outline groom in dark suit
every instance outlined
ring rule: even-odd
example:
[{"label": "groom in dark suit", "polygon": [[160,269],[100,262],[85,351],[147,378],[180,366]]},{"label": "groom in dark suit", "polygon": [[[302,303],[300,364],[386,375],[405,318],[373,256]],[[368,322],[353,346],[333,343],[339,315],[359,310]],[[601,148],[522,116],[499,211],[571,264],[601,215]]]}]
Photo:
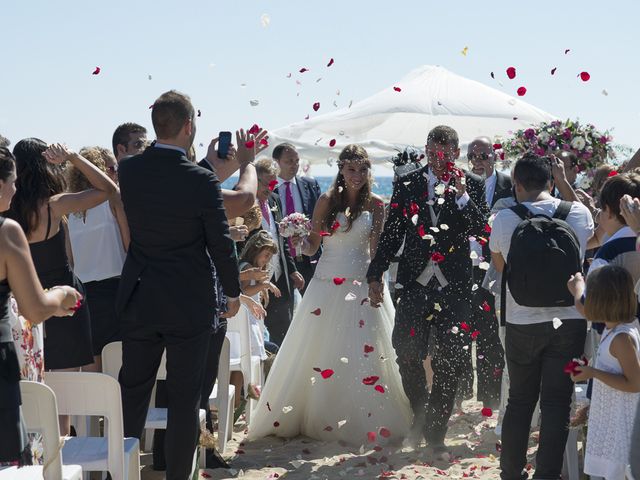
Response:
[{"label": "groom in dark suit", "polygon": [[167,469],[166,479],[188,479],[199,434],[198,411],[213,317],[217,303],[210,261],[210,256],[214,263],[227,299],[228,311],[224,316],[233,316],[238,310],[240,292],[237,261],[229,233],[218,180],[215,174],[190,162],[186,156],[196,132],[194,109],[188,96],[171,90],[159,97],[152,106],[152,119],[157,141],[141,154],[122,160],[119,166],[121,194],[131,233],[131,243],[122,273],[116,308],[120,315],[123,329],[123,363],[119,379],[122,391],[124,428],[125,436],[141,438],[151,394],[162,355],[166,348],[167,364],[168,421],[165,444]]},{"label": "groom in dark suit", "polygon": [[[284,216],[296,212],[305,214],[311,220],[316,203],[321,194],[320,188],[315,178],[298,176],[299,164],[299,156],[294,146],[288,143],[278,144],[274,149],[272,155],[280,169],[276,193],[280,196]],[[320,251],[312,257],[308,257],[296,252],[293,246],[289,244],[291,254],[295,260],[297,269],[304,278],[305,285],[301,292],[302,294],[311,280],[315,271],[315,267],[320,255]]]},{"label": "groom in dark suit", "polygon": [[[485,200],[484,185],[480,177],[455,169],[454,162],[459,156],[458,135],[451,127],[439,126],[429,132],[426,147],[428,165],[405,175],[395,184],[388,217],[374,258],[367,273],[371,306],[378,307],[383,297],[382,276],[404,240],[404,249],[400,258],[396,287],[398,302],[392,339],[404,388],[414,413],[412,440],[416,443],[422,434],[437,455],[447,452],[444,443],[449,418],[452,412],[459,378],[470,357],[471,331],[467,324],[470,309],[472,270],[470,255],[469,237],[482,235],[488,211]],[[436,347],[432,362],[434,377],[431,393],[427,392],[423,361],[427,355],[428,338],[431,327],[435,328]]]}]

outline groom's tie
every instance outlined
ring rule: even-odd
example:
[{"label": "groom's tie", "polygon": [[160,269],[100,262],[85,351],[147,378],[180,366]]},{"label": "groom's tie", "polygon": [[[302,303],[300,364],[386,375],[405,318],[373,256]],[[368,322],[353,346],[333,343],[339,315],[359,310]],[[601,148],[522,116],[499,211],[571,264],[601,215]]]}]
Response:
[{"label": "groom's tie", "polygon": [[[285,181],[285,205],[286,215],[291,215],[289,214],[295,213],[295,205],[291,189],[291,181]],[[290,239],[288,241],[289,245],[290,253],[292,257],[296,257],[296,251]]]}]

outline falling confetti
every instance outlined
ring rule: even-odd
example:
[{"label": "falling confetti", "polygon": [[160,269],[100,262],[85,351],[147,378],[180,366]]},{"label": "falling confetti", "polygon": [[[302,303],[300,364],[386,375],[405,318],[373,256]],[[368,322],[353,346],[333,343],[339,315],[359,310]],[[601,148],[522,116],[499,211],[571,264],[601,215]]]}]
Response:
[{"label": "falling confetti", "polygon": [[492,79],[496,79],[495,78],[494,72],[491,72],[490,75]]},{"label": "falling confetti", "polygon": [[201,117],[201,112],[198,108],[197,113],[197,117]]},{"label": "falling confetti", "polygon": [[331,369],[325,369],[320,372],[323,379],[327,379],[331,377],[334,373],[335,372]]},{"label": "falling confetti", "polygon": [[317,316],[319,316],[321,314],[321,310],[322,309],[319,308],[315,309],[315,310],[310,313]]},{"label": "falling confetti", "polygon": [[347,420],[342,420],[338,421],[338,427],[339,429],[347,423]]},{"label": "falling confetti", "polygon": [[377,376],[368,376],[370,377],[365,377],[362,381],[363,384],[368,386],[375,385],[379,379],[379,377]]},{"label": "falling confetti", "polygon": [[608,96],[608,91],[605,89],[603,89],[601,93],[603,94],[601,95]]},{"label": "falling confetti", "polygon": [[251,140],[245,142],[245,147],[248,149],[253,149],[255,145],[255,141]]},{"label": "falling confetti", "polygon": [[558,318],[553,318],[553,326],[556,330],[562,326],[563,322]]},{"label": "falling confetti", "polygon": [[564,53],[565,55],[569,53],[570,51],[570,49],[565,49]]},{"label": "falling confetti", "polygon": [[509,79],[514,79],[516,76],[516,71],[515,67],[508,67],[506,71],[506,73]]},{"label": "falling confetti", "polygon": [[591,77],[589,73],[585,71],[584,71],[580,73],[579,76],[583,82],[585,82],[589,81]]},{"label": "falling confetti", "polygon": [[377,385],[373,388],[380,393],[385,393],[385,390],[383,386],[381,385]]},{"label": "falling confetti", "polygon": [[152,75],[149,74],[148,76],[148,80],[152,80]]},{"label": "falling confetti", "polygon": [[370,345],[366,344],[364,346],[364,353],[366,354],[370,353],[374,351],[374,347]]},{"label": "falling confetti", "polygon": [[299,72],[300,74],[301,72],[301,74],[306,72],[310,70],[304,67],[300,69]]},{"label": "falling confetti", "polygon": [[469,48],[470,47],[466,46],[462,49],[461,53],[463,56],[467,56],[469,49]]},{"label": "falling confetti", "polygon": [[368,432],[367,434],[367,438],[369,442],[370,443],[374,443],[376,440],[376,433],[374,432]]},{"label": "falling confetti", "polygon": [[395,86],[394,85],[393,90],[397,92],[401,92],[403,90],[399,87]]},{"label": "falling confetti", "polygon": [[352,104],[353,104],[353,100],[350,100],[348,107],[349,108],[351,108]]},{"label": "falling confetti", "polygon": [[284,406],[282,409],[282,411],[285,415],[293,410],[293,407],[291,406]]},{"label": "falling confetti", "polygon": [[346,357],[341,357],[340,361],[345,364],[348,364],[349,363],[349,359]]},{"label": "falling confetti", "polygon": [[262,25],[262,27],[266,28],[269,26],[271,19],[270,21],[270,17],[268,14],[265,13],[261,16],[260,20]]},{"label": "falling confetti", "polygon": [[487,417],[491,417],[493,414],[492,408],[484,407],[481,411],[482,416]]},{"label": "falling confetti", "polygon": [[334,63],[334,59],[332,58],[331,58],[327,65],[327,67],[331,67]]},{"label": "falling confetti", "polygon": [[352,301],[356,299],[357,297],[354,293],[350,292],[345,296],[345,301]]},{"label": "falling confetti", "polygon": [[251,100],[249,101],[250,105],[254,107],[259,105],[259,101],[257,100]]},{"label": "falling confetti", "polygon": [[555,68],[552,68],[550,73],[552,74],[550,75],[555,75],[555,73],[557,69],[557,67],[553,67]]},{"label": "falling confetti", "polygon": [[522,86],[517,89],[517,95],[519,96],[523,96],[525,95],[527,91],[526,87]]},{"label": "falling confetti", "polygon": [[315,102],[312,107],[314,111],[318,111],[320,107],[320,102]]},{"label": "falling confetti", "polygon": [[333,279],[333,283],[338,286],[343,284],[344,283],[346,279],[343,277],[334,277]]}]

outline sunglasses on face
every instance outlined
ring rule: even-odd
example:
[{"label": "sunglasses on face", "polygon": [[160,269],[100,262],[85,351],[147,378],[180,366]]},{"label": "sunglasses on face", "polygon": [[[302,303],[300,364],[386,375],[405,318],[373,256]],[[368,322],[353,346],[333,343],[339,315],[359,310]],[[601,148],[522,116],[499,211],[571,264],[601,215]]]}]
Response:
[{"label": "sunglasses on face", "polygon": [[493,157],[489,154],[485,153],[468,153],[467,157],[469,161],[486,161],[492,158]]}]

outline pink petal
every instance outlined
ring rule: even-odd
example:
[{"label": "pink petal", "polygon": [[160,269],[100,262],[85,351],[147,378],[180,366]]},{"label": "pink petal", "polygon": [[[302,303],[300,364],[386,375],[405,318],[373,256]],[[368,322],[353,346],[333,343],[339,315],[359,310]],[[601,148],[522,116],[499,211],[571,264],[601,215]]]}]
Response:
[{"label": "pink petal", "polygon": [[390,430],[384,427],[382,427],[379,431],[380,436],[385,437],[383,438],[388,438],[392,435],[391,434]]},{"label": "pink petal", "polygon": [[311,312],[314,315],[319,316],[321,314],[321,310],[322,309],[318,308]]},{"label": "pink petal", "polygon": [[374,443],[376,440],[376,433],[374,432],[368,432],[367,434],[367,438],[370,443]]},{"label": "pink petal", "polygon": [[363,384],[371,386],[371,385],[375,385],[379,379],[379,377],[377,376],[368,376],[370,377],[365,377],[362,381]]}]

